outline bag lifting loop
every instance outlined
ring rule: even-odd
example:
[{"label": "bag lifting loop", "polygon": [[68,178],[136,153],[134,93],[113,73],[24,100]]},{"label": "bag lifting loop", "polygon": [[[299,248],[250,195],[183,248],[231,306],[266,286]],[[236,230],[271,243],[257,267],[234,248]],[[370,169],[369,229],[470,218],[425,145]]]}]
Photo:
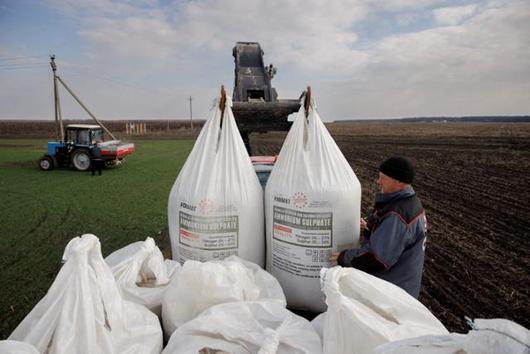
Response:
[{"label": "bag lifting loop", "polygon": [[305,117],[304,134],[303,136],[304,150],[307,150],[308,148],[307,144],[308,140],[308,130],[309,122],[308,118],[309,114],[309,110],[313,108],[311,104],[311,87],[307,85],[307,89],[304,93],[304,109]]},{"label": "bag lifting loop", "polygon": [[304,106],[305,112],[306,121],[307,121],[309,113],[309,109],[311,108],[311,88],[312,87],[308,86],[306,91],[305,94]]},{"label": "bag lifting loop", "polygon": [[221,87],[221,92],[220,90],[221,95],[219,103],[219,107],[221,111],[220,127],[222,128],[224,114],[226,103],[227,98],[226,97],[226,92],[223,84]]}]

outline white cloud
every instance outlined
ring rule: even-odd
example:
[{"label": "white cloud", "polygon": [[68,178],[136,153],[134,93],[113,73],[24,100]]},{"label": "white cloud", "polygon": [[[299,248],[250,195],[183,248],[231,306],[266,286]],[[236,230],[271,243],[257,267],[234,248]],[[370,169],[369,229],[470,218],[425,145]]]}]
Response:
[{"label": "white cloud", "polygon": [[[106,61],[113,58],[117,61],[126,58],[143,59],[142,64],[147,60],[184,59],[208,50],[214,55],[226,55],[237,40],[259,41],[276,64],[292,63],[308,69],[319,71],[332,65],[344,66],[356,61],[352,47],[359,37],[350,30],[353,24],[363,19],[369,9],[367,4],[360,0],[339,1],[327,3],[319,1],[295,1],[278,3],[255,0],[245,1],[230,0],[221,2],[210,0],[174,3],[161,10],[131,8],[130,3],[123,4],[102,0],[95,2],[76,2],[68,0],[66,8],[69,13],[84,14],[82,18],[85,29],[79,34],[88,41],[91,53],[106,53]],[[120,12],[122,17],[113,17]]]},{"label": "white cloud", "polygon": [[[467,115],[484,114],[528,114],[530,107],[530,65],[527,60],[530,55],[530,39],[527,35],[530,31],[530,7],[526,1],[486,7],[472,19],[458,26],[434,28],[418,32],[390,36],[376,43],[369,52],[371,63],[357,73],[356,80],[346,83],[335,91],[349,89],[358,97],[350,109],[356,111],[355,116]],[[341,107],[342,111],[346,112],[346,107]]]},{"label": "white cloud", "polygon": [[455,7],[450,7],[440,8],[433,10],[433,15],[438,24],[445,25],[456,25],[467,19],[472,16],[476,13],[478,7],[475,3],[471,5]]},{"label": "white cloud", "polygon": [[445,2],[442,0],[383,0],[385,1],[377,0],[372,0],[374,6],[387,11],[400,11],[413,9],[414,10],[427,8],[436,4]]},{"label": "white cloud", "polygon": [[110,56],[119,60],[132,61],[136,59],[157,60],[165,60],[175,51],[175,47],[178,43],[178,33],[166,22],[157,18],[128,17],[117,21],[104,18],[96,18],[89,20],[90,28],[80,32],[80,35],[90,43],[92,51],[98,55],[105,53],[105,56]]},{"label": "white cloud", "polygon": [[[395,0],[382,2],[373,0],[345,0],[329,2],[296,0],[279,2],[251,0],[246,1],[228,0],[222,2],[211,0],[173,1],[160,8],[154,0],[137,1],[85,0],[53,0],[55,8],[61,9],[78,21],[86,69],[105,77],[132,84],[127,87],[109,81],[103,88],[95,75],[88,80],[75,80],[74,89],[88,93],[90,105],[107,117],[162,117],[187,115],[186,97],[194,95],[194,112],[199,116],[205,116],[212,96],[216,94],[220,83],[231,87],[233,80],[233,61],[231,50],[236,41],[259,41],[264,49],[266,65],[271,61],[280,69],[274,83],[282,98],[296,98],[308,83],[312,85],[323,117],[328,120],[341,118],[389,116],[492,114],[527,114],[530,110],[530,65],[527,59],[530,55],[530,4],[526,1],[492,1],[462,6],[449,6],[463,3],[446,0]],[[378,29],[379,22],[387,26],[375,37],[372,32]],[[76,68],[80,64],[68,63],[62,66]],[[402,26],[416,32],[398,33],[403,30]],[[444,6],[433,11],[434,6]]]}]

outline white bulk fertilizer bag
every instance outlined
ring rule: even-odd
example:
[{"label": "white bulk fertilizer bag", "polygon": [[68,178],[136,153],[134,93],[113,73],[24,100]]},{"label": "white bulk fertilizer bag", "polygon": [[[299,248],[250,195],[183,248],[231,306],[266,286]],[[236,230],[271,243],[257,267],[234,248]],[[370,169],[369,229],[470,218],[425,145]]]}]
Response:
[{"label": "white bulk fertilizer bag", "polygon": [[144,241],[135,242],[114,252],[104,259],[114,276],[121,294],[124,299],[145,306],[159,316],[161,309],[162,296],[172,276],[176,274],[180,268],[180,264],[172,260],[164,260],[162,253],[150,236]]},{"label": "white bulk fertilizer bag", "polygon": [[201,349],[207,348],[216,353],[220,351],[225,353],[240,354],[258,353],[263,354],[318,354],[322,352],[322,346],[320,338],[307,320],[292,313],[276,302],[259,301],[261,302],[235,302],[222,304],[212,307],[181,327],[173,333],[168,344],[164,350],[163,354],[189,354],[202,353]]},{"label": "white bulk fertilizer bag", "polygon": [[237,255],[263,267],[265,256],[263,197],[263,192],[237,127],[231,108],[231,100],[228,96],[223,116],[217,100],[211,112],[211,116],[204,126],[185,164],[179,174],[170,193],[168,207],[169,230],[172,248],[172,257],[182,263],[187,260],[207,261],[212,260],[221,260],[231,255]]},{"label": "white bulk fertilizer bag", "polygon": [[92,354],[137,353],[154,354],[162,351],[162,330],[157,316],[144,307],[122,299],[112,274],[102,257],[99,240],[96,236],[88,234],[73,239],[67,244],[63,257],[65,262],[44,298],[39,302],[12,333],[8,339],[26,342],[34,346],[40,353],[55,354]]},{"label": "white bulk fertilizer bag", "polygon": [[0,343],[0,353],[3,354],[39,354],[39,352],[31,345],[27,343],[23,342],[7,340],[2,340]]},{"label": "white bulk fertilizer bag", "polygon": [[278,279],[285,293],[289,307],[320,312],[325,310],[324,297],[320,288],[319,273],[321,268],[330,266],[329,258],[332,252],[337,252],[340,246],[356,244],[359,239],[361,192],[360,183],[345,158],[325,127],[316,111],[311,108],[306,121],[305,108],[301,107],[284,143],[266,187],[267,270]]},{"label": "white bulk fertilizer bag", "polygon": [[279,284],[276,279],[258,266],[234,256],[222,261],[199,262],[195,261],[187,261],[182,267],[176,279],[172,280],[164,294],[162,304],[162,315],[165,334],[170,335],[175,329],[194,318],[202,312],[210,307],[221,303],[246,301],[265,300],[279,303],[282,307],[286,305],[285,297]]},{"label": "white bulk fertilizer bag", "polygon": [[323,332],[324,354],[357,354],[371,353],[378,345],[392,341],[424,335],[445,335],[449,332],[436,317],[420,302],[398,286],[354,268],[343,268],[338,266],[330,269],[322,269],[321,274],[322,288],[326,296],[326,302],[329,308],[323,316]]},{"label": "white bulk fertilizer bag", "polygon": [[422,336],[388,343],[377,347],[374,352],[378,354],[420,354],[424,353],[435,354],[526,354],[530,353],[530,331],[517,323],[504,319],[476,319],[473,324],[473,329],[467,335],[452,333],[448,335],[440,336]]}]

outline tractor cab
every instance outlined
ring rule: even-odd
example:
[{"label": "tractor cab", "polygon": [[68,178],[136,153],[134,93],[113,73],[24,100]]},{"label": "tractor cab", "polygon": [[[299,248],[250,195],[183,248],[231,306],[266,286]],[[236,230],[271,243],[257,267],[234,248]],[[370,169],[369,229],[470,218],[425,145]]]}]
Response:
[{"label": "tractor cab", "polygon": [[79,146],[84,146],[88,147],[93,146],[104,141],[105,137],[103,129],[99,125],[77,124],[71,124],[66,127],[65,132],[65,136],[66,144],[69,144]]}]

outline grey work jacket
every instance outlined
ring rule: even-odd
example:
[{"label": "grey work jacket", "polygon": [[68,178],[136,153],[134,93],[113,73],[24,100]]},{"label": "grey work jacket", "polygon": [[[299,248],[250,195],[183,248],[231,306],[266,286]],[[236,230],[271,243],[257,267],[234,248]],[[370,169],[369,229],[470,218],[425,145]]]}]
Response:
[{"label": "grey work jacket", "polygon": [[344,251],[339,255],[338,264],[342,266],[350,266],[360,269],[397,285],[416,298],[419,296],[423,267],[427,224],[424,210],[421,203],[412,187],[407,188],[397,192],[387,194],[377,193],[374,211],[368,218],[368,229],[365,233],[365,237],[361,247]]}]

